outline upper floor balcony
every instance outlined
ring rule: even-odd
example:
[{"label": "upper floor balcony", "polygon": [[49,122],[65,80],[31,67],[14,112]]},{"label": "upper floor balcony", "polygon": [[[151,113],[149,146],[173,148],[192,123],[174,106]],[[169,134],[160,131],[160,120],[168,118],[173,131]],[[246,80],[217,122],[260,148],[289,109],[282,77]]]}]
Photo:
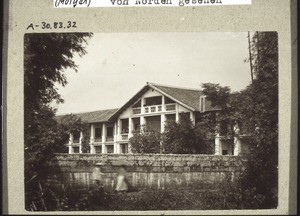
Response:
[{"label": "upper floor balcony", "polygon": [[144,114],[159,113],[165,111],[169,112],[176,111],[176,103],[170,103],[172,104],[159,105],[155,105],[140,107],[132,108],[133,114],[134,115]]},{"label": "upper floor balcony", "polygon": [[100,144],[113,142],[114,141],[114,137],[112,136],[107,136],[103,137],[96,137],[90,140],[90,144],[100,145]]}]

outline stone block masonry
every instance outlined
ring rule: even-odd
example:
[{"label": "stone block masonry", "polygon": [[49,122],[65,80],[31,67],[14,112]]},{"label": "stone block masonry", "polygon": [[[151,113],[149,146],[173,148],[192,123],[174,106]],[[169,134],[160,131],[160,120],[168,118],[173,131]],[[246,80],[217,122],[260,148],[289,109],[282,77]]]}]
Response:
[{"label": "stone block masonry", "polygon": [[120,166],[125,166],[128,173],[128,179],[132,186],[138,189],[203,189],[203,187],[216,185],[224,180],[227,175],[232,180],[245,169],[245,165],[246,159],[240,156],[222,155],[198,155],[152,154],[57,154],[55,158],[49,162],[49,170],[48,181],[57,184],[69,184],[77,187],[88,188],[92,186],[95,180],[99,180],[107,188],[114,189],[116,182],[117,173]]}]

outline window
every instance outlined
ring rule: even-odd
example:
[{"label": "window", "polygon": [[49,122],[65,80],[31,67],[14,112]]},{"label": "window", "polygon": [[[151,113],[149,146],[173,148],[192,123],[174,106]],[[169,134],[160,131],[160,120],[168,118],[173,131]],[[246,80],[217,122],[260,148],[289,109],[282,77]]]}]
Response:
[{"label": "window", "polygon": [[73,143],[79,143],[80,136],[80,132],[77,132],[73,133]]},{"label": "window", "polygon": [[107,127],[107,137],[113,137],[113,127],[109,126],[111,127]]},{"label": "window", "polygon": [[75,153],[79,153],[79,147],[73,147],[73,152]]},{"label": "window", "polygon": [[99,126],[95,128],[95,138],[101,138],[102,134],[102,128]]},{"label": "window", "polygon": [[122,127],[121,133],[124,134],[130,132],[128,131],[129,123],[129,119],[121,119],[121,123]]},{"label": "window", "polygon": [[95,146],[95,152],[98,153],[102,153],[102,147],[100,146]]},{"label": "window", "polygon": [[112,145],[107,145],[106,147],[107,153],[114,153],[114,146]]},{"label": "window", "polygon": [[222,150],[222,155],[228,155],[228,150]]},{"label": "window", "polygon": [[162,96],[155,96],[157,97],[153,97],[145,98],[146,104],[146,106],[161,105],[162,103]]},{"label": "window", "polygon": [[132,122],[133,128],[132,129],[133,131],[131,132],[135,132],[135,131],[140,129],[140,118],[132,118]]},{"label": "window", "polygon": [[128,153],[128,144],[127,143],[125,144],[120,144],[121,153]]},{"label": "window", "polygon": [[165,97],[165,104],[171,104],[176,102],[171,99],[167,97]]},{"label": "window", "polygon": [[161,130],[161,116],[149,116],[151,117],[147,117],[145,118],[147,123],[147,126],[158,132],[162,131]]}]

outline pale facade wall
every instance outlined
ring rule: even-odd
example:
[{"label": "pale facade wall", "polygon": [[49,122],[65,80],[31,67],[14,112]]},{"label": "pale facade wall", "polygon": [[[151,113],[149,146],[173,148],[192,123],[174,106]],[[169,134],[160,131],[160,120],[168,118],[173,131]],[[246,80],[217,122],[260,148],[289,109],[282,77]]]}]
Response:
[{"label": "pale facade wall", "polygon": [[[140,125],[147,124],[146,117],[155,116],[160,116],[160,124],[161,132],[164,132],[166,118],[166,114],[175,114],[175,120],[178,121],[179,119],[179,115],[181,112],[190,113],[190,117],[193,122],[195,122],[195,114],[186,108],[179,104],[175,102],[175,110],[166,110],[165,103],[165,96],[155,90],[150,89],[142,96],[135,101],[141,100],[141,106],[143,110],[145,102],[145,98],[151,97],[162,96],[161,110],[154,113],[147,113],[133,114],[132,105],[123,111],[115,122],[108,123],[101,123],[102,133],[102,138],[95,140],[95,127],[96,123],[91,124],[90,149],[90,153],[94,154],[101,147],[101,153],[107,153],[108,148],[112,148],[111,145],[113,146],[113,153],[122,153],[122,149],[120,144],[128,144],[128,140],[133,136],[132,131],[133,127],[133,118],[139,118]],[[107,124],[113,124],[113,140],[107,140]],[[128,133],[122,133],[122,119],[128,119]],[[69,152],[70,154],[74,153],[73,144],[69,146]],[[130,146],[128,147],[128,152],[131,153]],[[81,146],[80,151],[81,153]]]},{"label": "pale facade wall", "polygon": [[149,89],[149,90],[142,96],[146,98],[147,97],[151,97],[159,96],[163,95],[155,90]]},{"label": "pale facade wall", "polygon": [[126,119],[130,117],[131,115],[132,117],[132,107],[131,106],[128,108],[120,114],[119,119]]},{"label": "pale facade wall", "polygon": [[189,112],[191,111],[179,104],[178,105],[178,109],[179,113],[184,112]]},{"label": "pale facade wall", "polygon": [[233,141],[232,139],[228,140],[229,139],[224,138],[224,136],[219,136],[218,133],[215,137],[215,155],[222,155],[222,151],[227,149],[228,155],[233,155],[237,156],[247,154],[249,153],[249,147],[248,140],[249,136],[244,136],[238,137],[240,136],[234,137]]}]

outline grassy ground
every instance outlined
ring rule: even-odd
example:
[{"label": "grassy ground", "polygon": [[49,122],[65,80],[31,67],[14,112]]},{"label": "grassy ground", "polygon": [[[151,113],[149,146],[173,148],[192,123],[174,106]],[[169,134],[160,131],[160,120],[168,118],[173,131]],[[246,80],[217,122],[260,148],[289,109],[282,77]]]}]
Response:
[{"label": "grassy ground", "polygon": [[99,202],[99,206],[95,205],[95,209],[116,210],[193,210],[212,209],[216,209],[216,204],[214,199],[218,192],[216,191],[192,190],[157,190],[153,191],[145,190],[136,192],[120,193],[109,194],[109,198],[110,202],[106,206],[102,206]]},{"label": "grassy ground", "polygon": [[245,191],[237,187],[229,187],[230,184],[221,185],[215,185],[215,187],[207,186],[200,190],[192,189],[155,190],[143,189],[145,190],[135,190],[132,187],[132,191],[123,193],[117,192],[111,190],[105,189],[100,185],[96,185],[92,188],[88,190],[84,189],[80,189],[74,185],[70,187],[52,188],[44,189],[41,194],[30,203],[36,207],[32,210],[61,211],[99,211],[103,210],[107,211],[130,210],[208,210],[231,209],[249,209],[258,208],[261,197],[258,197],[250,191]]}]

